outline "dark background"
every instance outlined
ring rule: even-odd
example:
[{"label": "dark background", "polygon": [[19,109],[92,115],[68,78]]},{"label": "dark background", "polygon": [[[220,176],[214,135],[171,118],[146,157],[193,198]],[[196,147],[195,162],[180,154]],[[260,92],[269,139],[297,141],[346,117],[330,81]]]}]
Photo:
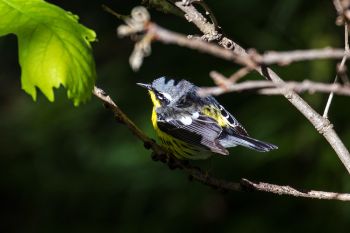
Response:
[{"label": "dark background", "polygon": [[[96,98],[76,108],[67,99],[63,88],[56,91],[56,101],[52,104],[40,94],[36,103],[21,90],[16,40],[16,36],[7,36],[0,39],[0,131],[0,233],[21,232],[76,232],[259,232],[348,232],[350,227],[350,204],[345,202],[312,200],[260,193],[223,193],[189,180],[185,174],[179,171],[170,171],[166,166],[151,161],[150,155],[123,125],[117,124],[110,113],[104,109]],[[350,192],[350,177],[334,152],[325,140],[312,126],[283,96],[262,96],[247,92],[226,94],[217,99],[234,114],[254,137],[277,144],[280,150],[262,154],[242,148],[233,148],[229,157],[215,156],[208,160],[195,163],[218,176],[228,180],[237,181],[242,177],[260,181],[329,191]],[[127,38],[121,39],[115,35],[116,27],[123,23],[101,10],[101,4],[106,4],[120,13],[128,14],[141,1],[82,1],[57,1],[50,1],[80,16],[80,22],[96,31],[99,41],[93,44],[98,76],[97,84],[110,94],[130,117],[151,136],[155,137],[150,122],[151,104],[145,91],[136,86],[135,82],[151,82],[154,78],[164,75],[187,79],[199,85],[213,85],[208,73],[213,69],[229,75],[240,67],[216,58],[183,48],[156,43],[152,45],[152,56],[146,59],[139,72],[134,73],[127,63],[134,44]],[[331,0],[235,0],[208,0],[225,33],[247,48],[253,47],[262,52],[268,50],[289,50],[326,47],[343,47],[343,28],[334,25],[336,14]],[[286,67],[273,67],[286,80],[310,80],[326,82],[332,82],[335,74],[335,61],[324,60],[291,64]],[[350,147],[349,98],[336,96],[329,116],[335,128],[346,145]],[[181,18],[151,10],[153,20],[164,27],[187,34],[199,33],[195,27]],[[302,95],[319,112],[323,111],[327,98],[324,94]],[[261,79],[257,74],[250,74],[247,79]]]}]

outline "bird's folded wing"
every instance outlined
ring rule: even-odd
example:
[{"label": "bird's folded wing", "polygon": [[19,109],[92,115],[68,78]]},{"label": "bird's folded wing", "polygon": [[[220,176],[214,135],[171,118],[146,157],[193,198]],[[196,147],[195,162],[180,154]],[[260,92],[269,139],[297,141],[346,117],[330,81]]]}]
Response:
[{"label": "bird's folded wing", "polygon": [[222,131],[222,128],[217,124],[215,120],[207,116],[201,115],[194,117],[188,115],[175,118],[177,119],[172,118],[170,119],[158,118],[158,126],[160,130],[184,142],[205,150],[209,150],[213,152],[225,155],[229,153],[219,142],[218,138]]}]

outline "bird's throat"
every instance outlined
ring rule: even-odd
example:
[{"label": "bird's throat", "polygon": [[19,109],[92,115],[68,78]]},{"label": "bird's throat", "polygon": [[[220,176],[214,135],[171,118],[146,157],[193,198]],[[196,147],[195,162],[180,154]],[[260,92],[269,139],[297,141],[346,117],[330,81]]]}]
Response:
[{"label": "bird's throat", "polygon": [[152,102],[154,106],[154,108],[157,108],[161,106],[161,103],[160,102],[156,97],[155,93],[151,90],[149,90],[149,92]]}]

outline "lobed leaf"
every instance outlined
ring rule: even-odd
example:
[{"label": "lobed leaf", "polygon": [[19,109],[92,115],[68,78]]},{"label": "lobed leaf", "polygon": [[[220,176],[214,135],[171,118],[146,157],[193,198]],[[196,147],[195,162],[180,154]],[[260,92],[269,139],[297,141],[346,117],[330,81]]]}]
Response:
[{"label": "lobed leaf", "polygon": [[36,88],[39,88],[50,101],[54,101],[54,93],[53,88],[57,88],[62,84],[67,90],[68,98],[72,99],[75,106],[85,101],[90,97],[96,76],[95,65],[92,53],[91,42],[96,40],[96,36],[94,31],[78,23],[78,17],[54,5],[48,3],[42,0],[0,0],[0,37],[12,33],[16,35],[18,39],[19,55],[19,61],[21,68],[21,78],[22,88],[36,100],[37,95]]}]

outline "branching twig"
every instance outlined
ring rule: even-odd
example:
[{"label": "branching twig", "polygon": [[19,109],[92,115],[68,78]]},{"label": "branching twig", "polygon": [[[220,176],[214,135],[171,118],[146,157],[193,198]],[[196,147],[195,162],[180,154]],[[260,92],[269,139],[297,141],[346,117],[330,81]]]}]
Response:
[{"label": "branching twig", "polygon": [[[280,186],[278,185],[260,182],[254,182],[243,178],[238,182],[231,182],[214,177],[199,168],[193,166],[187,162],[179,160],[173,157],[167,157],[167,159],[162,161],[167,163],[172,168],[178,168],[182,170],[192,177],[193,179],[206,185],[224,191],[253,191],[264,192],[281,195],[284,195],[314,199],[350,201],[350,194],[329,192],[310,190],[304,190],[298,189],[288,186]],[[128,117],[114,102],[103,90],[96,87],[94,87],[93,94],[109,109],[113,112],[115,118],[121,123],[127,126],[132,133],[141,141],[143,142],[146,148],[150,148],[156,156],[165,158],[166,152],[154,141],[142,132]]]}]

